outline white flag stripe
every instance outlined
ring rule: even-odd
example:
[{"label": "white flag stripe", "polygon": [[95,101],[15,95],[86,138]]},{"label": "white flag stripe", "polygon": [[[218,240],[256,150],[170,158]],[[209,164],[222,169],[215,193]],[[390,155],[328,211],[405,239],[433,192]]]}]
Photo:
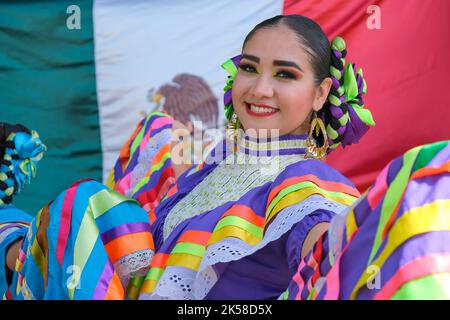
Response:
[{"label": "white flag stripe", "polygon": [[96,0],[94,4],[94,23],[97,90],[103,155],[103,176],[105,180],[119,154],[120,149],[142,117],[142,112],[148,113],[152,106],[146,97],[150,88],[156,89],[163,84],[171,82],[174,76],[180,73],[189,73],[200,76],[207,81],[219,101],[220,124],[224,119],[222,108],[223,87],[226,79],[226,73],[220,67],[221,63],[240,52],[245,35],[259,22],[272,16],[282,13],[283,0],[247,0],[243,1],[223,0],[214,1],[204,0],[172,0],[138,1]]}]

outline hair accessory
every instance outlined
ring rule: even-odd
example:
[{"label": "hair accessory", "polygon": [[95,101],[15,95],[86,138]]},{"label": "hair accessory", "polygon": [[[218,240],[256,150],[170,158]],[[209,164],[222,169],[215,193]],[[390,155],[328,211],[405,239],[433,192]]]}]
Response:
[{"label": "hair accessory", "polygon": [[369,127],[375,125],[371,112],[364,108],[364,103],[362,97],[366,92],[366,83],[363,77],[363,73],[361,67],[355,74],[355,65],[351,63],[346,64],[345,58],[347,53],[345,40],[338,36],[332,41],[331,48],[331,54],[330,73],[332,81],[332,86],[327,101],[322,109],[317,113],[325,125],[328,138],[328,142],[331,150],[341,144],[345,146],[357,143],[364,134],[368,131]]},{"label": "hair accessory", "polygon": [[46,151],[46,147],[40,139],[36,131],[31,131],[31,133],[25,132],[14,132],[10,133],[5,142],[5,149],[3,159],[0,159],[0,205],[11,203],[13,195],[18,193],[23,189],[25,185],[30,183],[31,179],[36,175],[37,163],[42,159],[44,151]]}]

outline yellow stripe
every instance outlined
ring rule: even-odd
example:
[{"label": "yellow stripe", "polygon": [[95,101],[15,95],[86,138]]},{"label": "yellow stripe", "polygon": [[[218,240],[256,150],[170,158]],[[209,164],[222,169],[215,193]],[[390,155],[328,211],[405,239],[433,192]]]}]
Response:
[{"label": "yellow stripe", "polygon": [[308,188],[303,188],[297,191],[292,192],[288,194],[279,201],[274,207],[269,215],[266,219],[266,224],[278,213],[283,209],[287,207],[301,202],[308,197],[315,194],[321,195],[325,198],[345,205],[349,206],[353,203],[356,198],[352,196],[344,195],[348,198],[343,198],[332,196],[323,192],[316,188],[312,187],[306,187]]},{"label": "yellow stripe", "polygon": [[[91,206],[88,206],[83,217],[76,239],[74,247],[74,255],[73,260],[74,264],[80,268],[79,277],[78,281],[80,281],[81,276],[85,265],[94,247],[99,235],[99,231],[94,219],[92,211]],[[68,288],[68,292],[71,300],[73,300],[74,296],[74,289]]]},{"label": "yellow stripe", "polygon": [[194,270],[198,270],[202,257],[199,257],[194,255],[183,253],[173,253],[175,254],[170,254],[170,255],[167,261],[167,266],[180,266],[188,268]]},{"label": "yellow stripe", "polygon": [[[412,237],[421,234],[433,231],[445,231],[450,230],[450,200],[438,200],[420,207],[412,209],[402,215],[393,226],[387,236],[387,243],[380,255],[371,265],[381,267],[394,250],[395,250],[406,241]],[[352,292],[351,299],[355,299],[356,295],[360,289],[366,284],[368,279],[373,273],[366,271],[363,274],[358,283]]]},{"label": "yellow stripe", "polygon": [[141,288],[140,293],[140,294],[145,293],[152,293],[155,288],[157,284],[157,281],[153,280],[145,280]]},{"label": "yellow stripe", "polygon": [[349,242],[352,236],[357,229],[358,228],[356,222],[354,214],[354,209],[352,208],[348,214],[347,217],[346,222],[346,226],[347,242]]},{"label": "yellow stripe", "polygon": [[260,242],[262,238],[257,237],[250,233],[238,227],[234,226],[227,226],[222,228],[216,232],[213,233],[208,243],[208,245],[219,242],[220,241],[227,237],[233,237],[238,238],[242,240],[251,245],[255,245]]}]

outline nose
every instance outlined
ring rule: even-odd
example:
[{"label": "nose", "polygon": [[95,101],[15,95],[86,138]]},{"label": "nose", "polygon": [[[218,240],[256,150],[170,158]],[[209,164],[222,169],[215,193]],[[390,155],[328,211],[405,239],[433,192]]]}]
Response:
[{"label": "nose", "polygon": [[255,79],[255,81],[251,89],[251,93],[254,97],[258,99],[265,98],[269,98],[273,96],[274,92],[270,79],[266,76],[262,75]]}]

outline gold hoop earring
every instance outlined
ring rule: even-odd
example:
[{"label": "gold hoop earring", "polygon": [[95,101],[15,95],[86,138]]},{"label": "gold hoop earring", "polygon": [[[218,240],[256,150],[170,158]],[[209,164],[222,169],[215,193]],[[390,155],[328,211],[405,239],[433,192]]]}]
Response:
[{"label": "gold hoop earring", "polygon": [[227,138],[231,145],[231,149],[233,153],[237,152],[239,149],[239,143],[241,136],[239,120],[237,117],[237,114],[233,112],[231,119],[227,122],[227,126],[226,130]]},{"label": "gold hoop earring", "polygon": [[[317,117],[317,113],[314,113],[314,117],[311,123],[310,129],[307,142],[307,147],[306,151],[305,158],[310,159],[325,160],[327,154],[327,150],[329,146],[325,126],[321,118]],[[318,136],[319,134],[319,129],[322,134],[323,138],[323,145],[319,147],[316,142],[313,136],[315,130],[315,135]]]}]

